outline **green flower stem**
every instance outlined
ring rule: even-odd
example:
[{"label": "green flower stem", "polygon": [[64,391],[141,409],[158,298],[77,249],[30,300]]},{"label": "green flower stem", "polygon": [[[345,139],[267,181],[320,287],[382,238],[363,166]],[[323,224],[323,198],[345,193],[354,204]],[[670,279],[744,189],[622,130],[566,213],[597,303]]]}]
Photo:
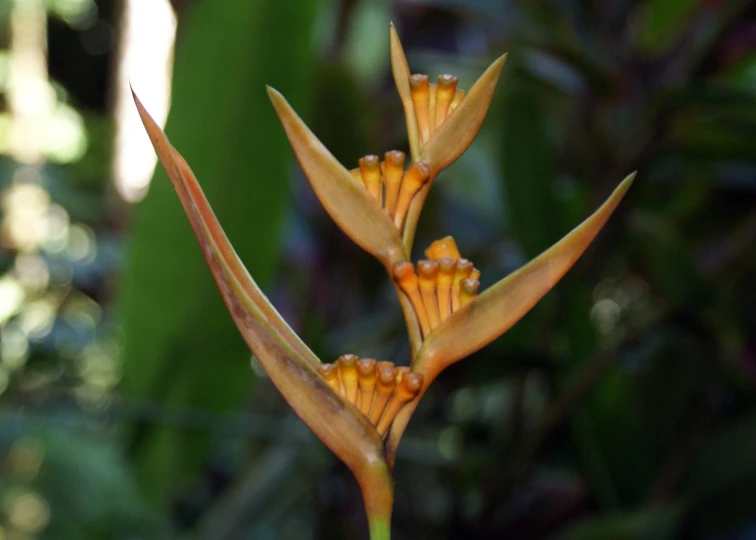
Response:
[{"label": "green flower stem", "polygon": [[362,492],[369,525],[370,535],[370,540],[390,540],[390,526],[393,502],[393,481],[386,461],[372,463],[362,474],[356,475]]},{"label": "green flower stem", "polygon": [[370,540],[390,540],[390,526],[389,522],[384,520],[379,519],[375,519],[370,521]]}]

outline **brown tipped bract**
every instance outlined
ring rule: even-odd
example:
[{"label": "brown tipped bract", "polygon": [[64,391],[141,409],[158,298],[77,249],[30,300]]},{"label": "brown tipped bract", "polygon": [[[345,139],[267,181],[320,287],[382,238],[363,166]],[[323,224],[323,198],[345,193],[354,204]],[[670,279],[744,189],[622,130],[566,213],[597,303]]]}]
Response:
[{"label": "brown tipped bract", "polygon": [[372,482],[380,483],[385,475],[385,462],[382,440],[366,417],[336,394],[316,369],[321,364],[288,328],[259,290],[234,251],[210,207],[196,179],[187,164],[171,145],[160,128],[149,115],[135,95],[134,99],[140,116],[155,149],[178,195],[201,247],[220,292],[240,332],[273,383],[294,410],[323,443],[351,469],[362,486]]},{"label": "brown tipped bract", "polygon": [[421,160],[429,164],[432,178],[456,160],[469,146],[477,134],[490,106],[496,86],[506,59],[506,54],[495,60],[467,93],[458,105],[422,148],[421,153]]},{"label": "brown tipped bract", "polygon": [[563,276],[574,264],[587,248],[613,212],[631,185],[635,175],[631,174],[625,179],[598,210],[557,243],[530,262],[479,295],[471,302],[468,309],[461,310],[442,322],[426,340],[421,350],[416,369],[431,379],[448,365],[474,352],[504,333],[532,308]]},{"label": "brown tipped bract", "polygon": [[[309,129],[281,94],[268,86],[268,93],[298,160],[316,195],[330,216],[351,239],[366,251],[376,257],[389,269],[397,261],[406,259],[405,251],[397,230],[379,202],[357,183],[350,172],[341,165]],[[367,182],[363,174],[363,181]]]}]

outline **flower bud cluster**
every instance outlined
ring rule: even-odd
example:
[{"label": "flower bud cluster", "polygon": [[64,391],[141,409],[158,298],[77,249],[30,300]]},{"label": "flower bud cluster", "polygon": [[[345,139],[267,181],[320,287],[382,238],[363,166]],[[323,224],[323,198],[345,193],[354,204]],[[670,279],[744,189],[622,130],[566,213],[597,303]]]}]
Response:
[{"label": "flower bud cluster", "polygon": [[351,354],[340,356],[333,364],[324,364],[318,368],[318,372],[326,381],[333,390],[360,410],[376,428],[381,436],[385,436],[397,415],[405,405],[417,396],[423,386],[423,375],[416,373],[412,373],[408,367],[397,367],[393,363],[369,358],[360,358]]},{"label": "flower bud cluster", "polygon": [[423,186],[430,178],[428,165],[422,162],[414,163],[405,171],[404,167],[406,156],[404,152],[394,150],[386,152],[384,161],[380,161],[377,155],[369,155],[359,159],[359,168],[350,171],[353,177],[361,183],[371,195],[387,213],[398,229],[402,231],[407,212],[413,199]]},{"label": "flower bud cluster", "polygon": [[420,142],[423,146],[447,118],[450,113],[459,105],[465,95],[465,91],[457,89],[458,78],[447,74],[438,76],[438,84],[429,83],[429,76],[422,74],[413,74],[409,79],[411,97],[420,136]]},{"label": "flower bud cluster", "polygon": [[447,237],[436,242],[425,252],[428,259],[419,261],[416,267],[409,262],[402,262],[394,265],[393,276],[400,288],[409,299],[415,312],[424,338],[444,320],[470,302],[476,297],[480,284],[480,273],[469,260],[461,258],[453,238]]}]

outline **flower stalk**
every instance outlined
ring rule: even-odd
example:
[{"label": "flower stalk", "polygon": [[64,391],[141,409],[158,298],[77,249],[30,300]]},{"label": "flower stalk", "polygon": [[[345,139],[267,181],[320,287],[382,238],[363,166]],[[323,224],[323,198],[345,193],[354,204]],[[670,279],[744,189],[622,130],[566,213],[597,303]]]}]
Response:
[{"label": "flower stalk", "polygon": [[293,150],[313,190],[329,215],[348,237],[382,263],[394,285],[407,326],[412,355],[405,366],[349,354],[324,364],[289,327],[248,273],[224,233],[188,164],[170,143],[135,95],[135,103],[147,132],[185,210],[219,290],[240,333],[287,402],[313,432],[353,473],[362,491],[372,540],[389,540],[394,487],[391,474],[399,442],[422,395],[443,369],[480,349],[508,330],[559,281],[594,239],[629,188],[635,175],[628,176],[601,207],[561,240],[532,261],[484,291],[480,291],[480,271],[462,256],[453,238],[447,236],[430,244],[423,259],[414,264],[409,259],[422,206],[436,177],[470,146],[485,118],[507,56],[497,58],[467,92],[459,88],[457,77],[441,74],[433,84],[427,75],[411,74],[396,29],[390,25],[390,51],[393,75],[405,115],[410,155],[398,150],[360,158],[357,168],[348,170],[327,150],[278,91],[268,87],[268,93]]}]

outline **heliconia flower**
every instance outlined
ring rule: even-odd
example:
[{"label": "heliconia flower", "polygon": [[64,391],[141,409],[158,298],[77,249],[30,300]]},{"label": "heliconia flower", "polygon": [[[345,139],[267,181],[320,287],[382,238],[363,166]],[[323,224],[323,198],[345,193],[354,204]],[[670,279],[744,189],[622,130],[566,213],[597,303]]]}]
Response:
[{"label": "heliconia flower", "polygon": [[247,272],[219,224],[191,170],[135,96],[135,102],[150,139],[176,191],[235,324],[276,387],[302,420],[354,474],[363,493],[372,539],[388,539],[393,498],[392,469],[399,441],[422,395],[442,370],[493,341],[523,317],[567,272],[595,238],[632,183],[635,174],[628,176],[593,214],[540,256],[480,293],[480,271],[463,257],[451,236],[434,242],[425,252],[426,259],[414,265],[408,261],[419,211],[433,177],[469,147],[485,116],[505,57],[499,58],[467,93],[457,90],[455,78],[443,75],[434,88],[425,76],[411,76],[393,25],[391,29],[392,69],[406,113],[412,160],[407,167],[403,151],[386,152],[383,160],[373,155],[359,159],[359,168],[349,171],[341,165],[301,120],[278,91],[267,89],[294,151],[316,195],[334,220],[354,242],[377,258],[387,270],[395,286],[408,328],[412,354],[408,367],[347,354],[324,365],[284,321]]}]

